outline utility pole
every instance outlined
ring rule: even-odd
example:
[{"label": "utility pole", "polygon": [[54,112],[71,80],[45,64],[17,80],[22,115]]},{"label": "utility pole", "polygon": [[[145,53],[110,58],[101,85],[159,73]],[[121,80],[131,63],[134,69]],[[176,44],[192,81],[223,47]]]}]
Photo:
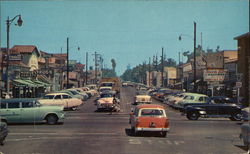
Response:
[{"label": "utility pole", "polygon": [[161,63],[162,67],[161,65],[161,71],[162,83],[162,87],[164,87],[164,77],[163,76],[164,66],[163,62],[165,61],[163,60],[164,56],[163,58],[164,54],[163,51],[164,53],[164,48],[162,46],[162,54],[161,59]]},{"label": "utility pole", "polygon": [[97,84],[97,53],[95,51],[95,84]]},{"label": "utility pole", "polygon": [[68,90],[69,86],[69,39],[67,36],[67,87],[66,87]]},{"label": "utility pole", "polygon": [[149,68],[148,66],[149,74],[149,88],[151,85],[151,76],[150,78],[151,74],[151,58],[149,56]]},{"label": "utility pole", "polygon": [[86,52],[86,67],[85,80],[87,86],[88,83],[88,52]]},{"label": "utility pole", "polygon": [[194,90],[193,88],[194,94],[197,90],[196,79],[196,22],[194,22]]},{"label": "utility pole", "polygon": [[179,66],[180,64],[180,55],[181,53],[179,51]]}]

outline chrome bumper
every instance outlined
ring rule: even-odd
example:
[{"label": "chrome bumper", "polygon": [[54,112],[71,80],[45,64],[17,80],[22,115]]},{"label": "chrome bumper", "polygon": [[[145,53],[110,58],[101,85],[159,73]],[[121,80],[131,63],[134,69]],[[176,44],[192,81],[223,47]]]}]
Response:
[{"label": "chrome bumper", "polygon": [[171,129],[167,128],[135,128],[135,131],[156,131],[159,132],[157,131],[161,132],[167,131],[165,132],[167,132]]}]

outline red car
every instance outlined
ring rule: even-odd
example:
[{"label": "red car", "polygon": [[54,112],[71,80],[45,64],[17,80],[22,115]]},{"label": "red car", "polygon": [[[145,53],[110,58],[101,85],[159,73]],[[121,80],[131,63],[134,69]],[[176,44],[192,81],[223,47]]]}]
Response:
[{"label": "red car", "polygon": [[169,131],[169,121],[164,107],[160,105],[152,104],[141,104],[143,105],[138,105],[136,106],[134,111],[130,113],[130,119],[129,121],[131,125],[131,132],[134,136],[135,135],[139,132],[156,132],[160,133],[161,136],[164,137],[166,136],[168,131]]}]

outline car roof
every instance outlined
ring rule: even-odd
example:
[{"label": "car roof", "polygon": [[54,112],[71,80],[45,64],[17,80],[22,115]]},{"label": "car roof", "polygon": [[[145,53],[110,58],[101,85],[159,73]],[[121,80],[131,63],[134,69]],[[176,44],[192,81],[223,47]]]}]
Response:
[{"label": "car roof", "polygon": [[165,108],[161,105],[153,104],[144,104],[140,105],[138,105],[135,107],[139,109],[146,108],[159,108],[163,109]]},{"label": "car roof", "polygon": [[35,101],[38,99],[36,98],[13,98],[11,99],[0,99],[0,103],[5,103],[18,102],[28,102]]},{"label": "car roof", "polygon": [[64,95],[62,94],[66,95],[64,94],[69,95],[67,93],[63,92],[60,92],[56,93],[50,93],[45,95]]},{"label": "car roof", "polygon": [[185,95],[200,96],[207,96],[207,95],[196,93],[181,93]]}]

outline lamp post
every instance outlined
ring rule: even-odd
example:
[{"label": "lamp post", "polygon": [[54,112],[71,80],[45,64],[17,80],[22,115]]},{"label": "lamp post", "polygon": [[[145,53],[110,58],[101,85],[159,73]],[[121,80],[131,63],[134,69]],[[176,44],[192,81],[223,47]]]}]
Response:
[{"label": "lamp post", "polygon": [[[196,78],[196,22],[194,22],[194,37],[193,35],[194,39],[193,38],[194,42],[194,52],[193,57],[194,55],[193,59],[194,57],[194,72],[193,76],[194,80],[194,87],[193,92],[195,93],[197,91]],[[181,41],[182,40],[182,36],[184,36],[182,33],[180,36],[179,34],[179,41]],[[185,35],[185,36],[189,36],[190,35]]]},{"label": "lamp post", "polygon": [[7,50],[6,48],[7,52],[7,58],[6,73],[6,96],[8,95],[9,97],[9,89],[10,91],[9,87],[10,89],[9,84],[9,40],[10,26],[13,21],[18,17],[19,17],[17,21],[17,24],[14,24],[20,26],[18,27],[22,26],[23,20],[22,22],[21,15],[16,15],[14,18],[10,19],[9,20],[9,16],[6,21],[7,27]]},{"label": "lamp post", "polygon": [[[67,85],[66,87],[68,90],[69,86],[69,39],[67,36]],[[77,49],[79,52],[80,48],[79,45]],[[72,48],[72,47],[71,46],[71,48]]]}]

